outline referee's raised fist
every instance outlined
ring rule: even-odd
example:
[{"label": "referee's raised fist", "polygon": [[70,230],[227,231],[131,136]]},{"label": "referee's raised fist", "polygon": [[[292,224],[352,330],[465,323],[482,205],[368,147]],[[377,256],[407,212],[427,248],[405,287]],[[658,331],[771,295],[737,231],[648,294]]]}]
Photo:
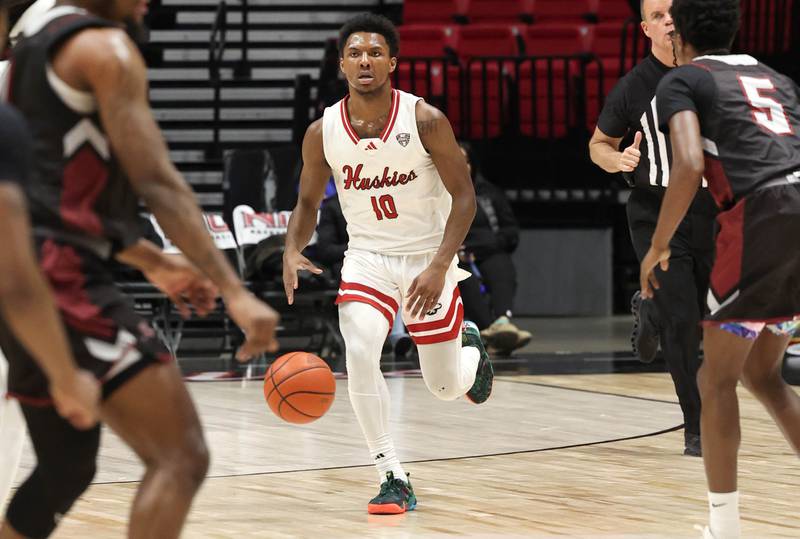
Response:
[{"label": "referee's raised fist", "polygon": [[619,168],[621,172],[632,172],[639,164],[641,154],[639,150],[639,146],[642,139],[642,131],[637,131],[635,135],[633,143],[624,150],[620,155]]}]

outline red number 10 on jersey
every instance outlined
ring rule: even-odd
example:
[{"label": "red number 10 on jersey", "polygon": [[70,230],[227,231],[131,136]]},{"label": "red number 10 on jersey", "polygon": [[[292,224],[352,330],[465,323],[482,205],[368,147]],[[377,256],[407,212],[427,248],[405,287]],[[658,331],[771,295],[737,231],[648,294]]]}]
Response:
[{"label": "red number 10 on jersey", "polygon": [[377,220],[380,221],[384,219],[384,217],[388,219],[395,219],[399,216],[392,195],[386,194],[377,198],[374,196],[371,197],[371,202],[374,213],[375,212]]}]

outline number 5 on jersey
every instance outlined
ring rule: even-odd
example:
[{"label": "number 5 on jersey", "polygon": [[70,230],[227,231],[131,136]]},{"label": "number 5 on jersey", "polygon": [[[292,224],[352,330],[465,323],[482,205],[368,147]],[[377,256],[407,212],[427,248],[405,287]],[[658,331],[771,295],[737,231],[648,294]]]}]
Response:
[{"label": "number 5 on jersey", "polygon": [[392,195],[386,194],[377,198],[374,196],[371,197],[371,202],[374,213],[375,212],[377,220],[380,221],[385,218],[390,219],[395,219],[399,216]]},{"label": "number 5 on jersey", "polygon": [[759,124],[776,134],[781,135],[791,134],[792,130],[782,104],[770,97],[762,95],[762,91],[775,91],[775,86],[769,78],[759,78],[740,75],[739,80],[743,91],[752,109],[753,118]]}]

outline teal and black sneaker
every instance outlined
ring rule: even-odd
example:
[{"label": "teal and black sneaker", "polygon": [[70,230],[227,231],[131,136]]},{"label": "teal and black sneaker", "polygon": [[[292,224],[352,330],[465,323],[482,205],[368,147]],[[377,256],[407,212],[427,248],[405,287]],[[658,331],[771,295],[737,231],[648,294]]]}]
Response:
[{"label": "teal and black sneaker", "polygon": [[467,398],[476,404],[480,404],[486,401],[491,394],[492,390],[494,373],[492,364],[488,354],[482,342],[480,333],[476,325],[471,322],[465,322],[462,331],[462,347],[467,346],[472,346],[478,348],[480,355],[480,359],[477,370],[475,380],[472,387],[466,393]]},{"label": "teal and black sneaker", "polygon": [[416,506],[417,502],[414,492],[409,479],[407,482],[395,477],[392,471],[386,473],[387,480],[381,484],[380,491],[378,495],[369,502],[367,511],[371,514],[399,514],[414,510]]}]

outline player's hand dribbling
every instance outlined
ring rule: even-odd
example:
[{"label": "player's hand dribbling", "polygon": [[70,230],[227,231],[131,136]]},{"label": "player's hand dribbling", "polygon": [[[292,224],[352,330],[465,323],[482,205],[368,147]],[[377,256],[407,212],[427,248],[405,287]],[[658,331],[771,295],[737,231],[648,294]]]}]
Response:
[{"label": "player's hand dribbling", "polygon": [[75,429],[86,430],[96,425],[99,419],[100,383],[89,371],[78,369],[70,379],[51,384],[50,391],[57,413],[70,422]]},{"label": "player's hand dribbling", "polygon": [[170,298],[183,318],[189,318],[191,314],[189,305],[193,306],[198,315],[204,316],[214,309],[219,292],[212,282],[181,254],[164,254],[158,267],[144,272],[145,277],[155,286]]},{"label": "player's hand dribbling", "polygon": [[298,287],[298,272],[301,270],[306,270],[316,274],[321,274],[322,270],[313,265],[308,259],[299,252],[295,251],[285,251],[283,258],[283,281],[288,304],[292,306],[294,299],[294,292]]},{"label": "player's hand dribbling", "polygon": [[433,309],[441,296],[445,281],[445,277],[448,267],[442,268],[432,265],[427,268],[413,280],[407,293],[408,300],[406,306],[406,310],[411,314],[412,318],[424,319],[426,313]]},{"label": "player's hand dribbling", "polygon": [[280,317],[276,311],[258,299],[248,291],[242,288],[230,297],[224,297],[226,308],[231,318],[244,333],[246,340],[237,352],[236,357],[240,362],[245,362],[262,353],[277,351],[279,346],[275,334]]},{"label": "player's hand dribbling", "polygon": [[642,131],[637,131],[633,143],[622,151],[619,159],[618,167],[621,172],[632,172],[638,165],[640,160],[641,154],[639,147],[642,137]]},{"label": "player's hand dribbling", "polygon": [[654,272],[657,265],[663,271],[667,271],[669,266],[669,260],[671,253],[670,248],[662,249],[651,246],[643,260],[640,267],[640,288],[642,297],[646,299],[651,299],[654,295],[654,289],[659,290],[660,286]]}]

